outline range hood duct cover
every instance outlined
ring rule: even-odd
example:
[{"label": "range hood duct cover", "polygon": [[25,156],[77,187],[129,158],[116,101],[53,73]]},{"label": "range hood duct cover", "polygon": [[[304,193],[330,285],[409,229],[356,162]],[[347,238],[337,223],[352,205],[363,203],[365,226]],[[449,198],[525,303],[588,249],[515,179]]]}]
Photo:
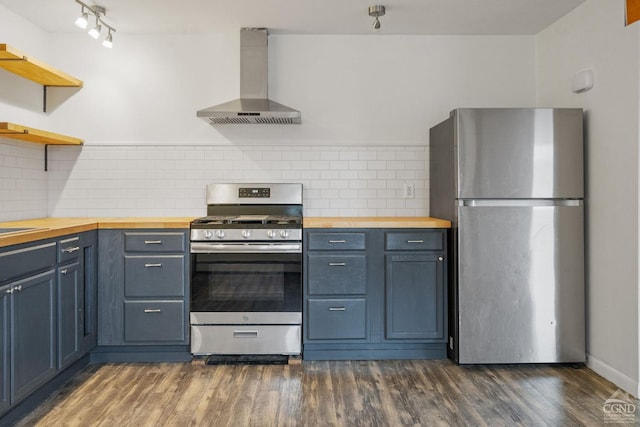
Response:
[{"label": "range hood duct cover", "polygon": [[235,100],[204,109],[197,112],[197,116],[213,124],[301,124],[301,112],[276,102],[268,99],[268,33],[266,28],[242,28],[240,32],[240,98]]}]

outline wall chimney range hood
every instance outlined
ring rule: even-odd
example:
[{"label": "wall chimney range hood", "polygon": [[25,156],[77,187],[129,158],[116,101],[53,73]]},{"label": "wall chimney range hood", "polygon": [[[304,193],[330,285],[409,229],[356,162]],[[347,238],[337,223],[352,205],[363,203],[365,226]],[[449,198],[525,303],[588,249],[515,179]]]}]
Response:
[{"label": "wall chimney range hood", "polygon": [[197,111],[197,116],[213,125],[224,124],[301,124],[301,112],[268,99],[268,33],[266,28],[241,28],[240,33],[240,98],[235,100]]}]

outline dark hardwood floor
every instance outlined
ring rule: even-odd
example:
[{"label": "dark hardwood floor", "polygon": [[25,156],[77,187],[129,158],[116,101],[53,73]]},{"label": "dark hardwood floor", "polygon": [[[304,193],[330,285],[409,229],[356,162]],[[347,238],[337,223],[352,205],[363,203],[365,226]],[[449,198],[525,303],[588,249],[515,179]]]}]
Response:
[{"label": "dark hardwood floor", "polygon": [[89,366],[17,425],[23,426],[375,426],[595,426],[604,424],[603,404],[618,388],[586,368],[563,366],[484,366],[460,367],[446,360],[431,361],[354,361],[304,362],[300,365],[267,365],[211,366],[191,364],[110,364]]}]

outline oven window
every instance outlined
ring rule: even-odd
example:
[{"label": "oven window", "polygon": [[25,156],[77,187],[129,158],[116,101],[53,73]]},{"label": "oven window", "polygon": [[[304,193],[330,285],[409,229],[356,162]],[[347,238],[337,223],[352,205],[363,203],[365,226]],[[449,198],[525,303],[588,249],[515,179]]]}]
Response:
[{"label": "oven window", "polygon": [[191,311],[198,312],[301,312],[302,279],[301,274],[301,254],[192,254],[191,291]]}]

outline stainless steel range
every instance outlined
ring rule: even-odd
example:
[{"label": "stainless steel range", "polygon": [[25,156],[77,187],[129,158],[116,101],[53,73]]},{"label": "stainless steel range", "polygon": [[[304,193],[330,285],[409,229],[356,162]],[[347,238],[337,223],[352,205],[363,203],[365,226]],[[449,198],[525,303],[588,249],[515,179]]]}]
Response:
[{"label": "stainless steel range", "polygon": [[207,216],[191,222],[191,298],[190,313],[191,335],[191,353],[198,355],[299,355],[301,351],[302,296],[302,184],[209,184],[207,188]]}]

